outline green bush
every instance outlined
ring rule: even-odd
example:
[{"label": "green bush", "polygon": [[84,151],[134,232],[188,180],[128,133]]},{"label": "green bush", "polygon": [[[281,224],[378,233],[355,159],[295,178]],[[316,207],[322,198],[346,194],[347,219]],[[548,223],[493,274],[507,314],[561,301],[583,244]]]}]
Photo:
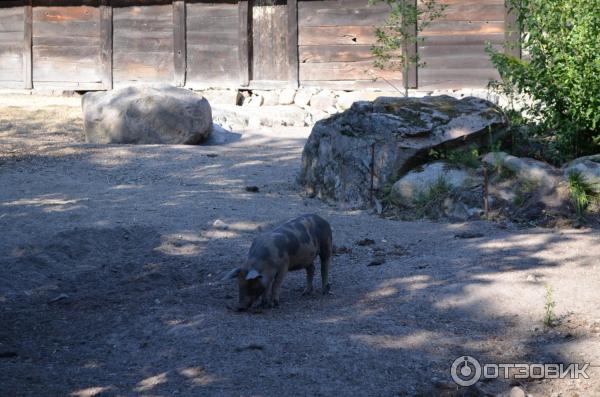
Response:
[{"label": "green bush", "polygon": [[501,86],[516,93],[529,95],[534,101],[526,110],[533,115],[538,124],[531,132],[546,139],[549,149],[547,157],[558,163],[583,155],[600,152],[600,1],[578,0],[507,0],[507,4],[518,13],[518,26],[521,32],[521,43],[524,56],[520,59],[489,49],[492,62],[498,70],[502,78]]}]

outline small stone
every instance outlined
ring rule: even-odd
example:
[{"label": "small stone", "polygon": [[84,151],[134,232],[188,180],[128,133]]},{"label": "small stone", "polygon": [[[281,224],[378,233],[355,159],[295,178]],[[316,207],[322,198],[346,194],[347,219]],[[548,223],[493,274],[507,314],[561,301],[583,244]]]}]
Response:
[{"label": "small stone", "polygon": [[334,113],[336,112],[335,105],[335,99],[331,96],[326,93],[328,92],[323,92],[311,97],[310,102],[310,107],[314,109],[322,111],[327,112],[332,108]]},{"label": "small stone", "polygon": [[279,96],[278,101],[280,105],[290,105],[294,103],[294,99],[296,95],[296,90],[291,88],[287,88],[282,90],[279,94]]},{"label": "small stone", "polygon": [[50,304],[58,302],[62,300],[68,299],[69,297],[67,294],[63,293],[60,294],[54,298],[48,301]]},{"label": "small stone", "polygon": [[525,392],[521,387],[515,386],[511,388],[510,392],[509,397],[526,397],[526,393]]},{"label": "small stone", "polygon": [[298,106],[299,106],[303,107],[308,105],[313,95],[312,90],[306,89],[301,89],[296,92],[294,99],[294,103]]},{"label": "small stone", "polygon": [[277,92],[273,90],[267,91],[258,91],[254,90],[253,94],[261,96],[263,99],[263,101],[261,105],[266,106],[270,106],[277,105],[279,101],[279,96]]},{"label": "small stone", "polygon": [[227,230],[229,229],[229,225],[219,219],[218,219],[213,222],[213,227],[214,227],[221,230]]}]

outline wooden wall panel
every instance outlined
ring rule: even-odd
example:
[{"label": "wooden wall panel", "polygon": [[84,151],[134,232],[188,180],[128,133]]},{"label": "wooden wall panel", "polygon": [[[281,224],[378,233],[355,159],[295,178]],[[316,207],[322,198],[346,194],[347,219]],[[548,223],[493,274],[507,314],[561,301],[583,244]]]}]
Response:
[{"label": "wooden wall panel", "polygon": [[187,33],[186,39],[187,51],[187,85],[194,88],[215,87],[215,86],[226,87],[238,86],[240,81],[240,58],[238,53],[239,45],[239,7],[237,2],[217,3],[198,3],[187,3],[186,19]]},{"label": "wooden wall panel", "polygon": [[298,1],[298,10],[299,76],[301,85],[330,87],[338,89],[349,89],[369,87],[391,89],[391,85],[402,88],[402,73],[398,71],[380,71],[373,67],[373,58],[370,48],[375,42],[373,25],[382,24],[389,10],[385,5],[367,6],[367,2],[362,0],[323,0],[319,1]]},{"label": "wooden wall panel", "polygon": [[171,2],[136,2],[140,4],[132,6],[122,0],[122,4],[113,2],[113,74],[114,84],[119,86],[138,83],[174,83],[173,17],[173,7]]},{"label": "wooden wall panel", "polygon": [[0,84],[9,85],[8,81],[16,83],[23,81],[23,63],[24,29],[24,7],[16,4],[12,7],[0,8]]},{"label": "wooden wall panel", "polygon": [[419,43],[418,52],[421,60],[426,66],[418,68],[418,89],[471,88],[484,88],[491,79],[495,79],[499,77],[491,63],[485,49],[488,42],[499,50],[504,39],[504,21],[505,15],[504,0],[439,0],[448,7],[442,18],[433,22],[421,35],[425,40]]},{"label": "wooden wall panel", "polygon": [[100,15],[98,4],[92,5],[58,6],[46,6],[49,2],[38,2],[34,1],[32,15],[33,46],[32,53],[33,75],[33,87],[42,87],[46,86],[75,88],[80,87],[89,88],[90,84],[100,84],[102,80],[101,72],[100,45]]}]

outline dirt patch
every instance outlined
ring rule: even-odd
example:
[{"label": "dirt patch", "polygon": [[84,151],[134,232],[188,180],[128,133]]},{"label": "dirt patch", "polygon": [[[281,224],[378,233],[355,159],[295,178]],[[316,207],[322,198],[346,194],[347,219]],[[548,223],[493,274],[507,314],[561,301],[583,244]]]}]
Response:
[{"label": "dirt patch", "polygon": [[[359,211],[345,212],[300,195],[295,182],[307,129],[282,128],[277,130],[239,131],[240,139],[218,146],[97,146],[81,144],[81,121],[77,107],[0,108],[0,396],[108,396],[281,395],[396,395],[435,394],[436,385],[450,382],[450,367],[455,358],[468,354],[484,362],[583,362],[600,363],[599,261],[600,237],[597,229],[551,230],[481,222],[461,223],[406,222],[384,219]],[[280,308],[251,314],[235,314],[226,308],[237,299],[236,286],[218,280],[242,261],[256,232],[285,219],[307,212],[317,212],[332,223],[336,252],[331,271],[333,297],[301,297],[305,274],[292,272],[284,281]],[[589,369],[590,380],[522,380],[523,388],[535,395],[600,394],[598,367]],[[552,286],[558,326],[549,329],[543,325],[546,284]],[[480,382],[478,389],[493,393],[507,392],[511,381]],[[227,229],[214,227],[216,219],[228,224]]]}]

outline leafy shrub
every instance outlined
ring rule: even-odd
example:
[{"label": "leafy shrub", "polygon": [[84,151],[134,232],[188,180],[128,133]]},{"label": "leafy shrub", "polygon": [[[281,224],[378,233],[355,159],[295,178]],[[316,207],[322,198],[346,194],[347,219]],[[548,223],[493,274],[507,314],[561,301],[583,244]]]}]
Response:
[{"label": "leafy shrub", "polygon": [[534,116],[539,126],[530,132],[545,138],[550,151],[545,155],[546,159],[558,163],[583,155],[600,152],[600,2],[585,0],[507,0],[507,4],[518,13],[518,26],[521,32],[521,45],[525,55],[523,60],[488,48],[492,61],[502,77],[501,88],[508,91],[529,96],[533,101],[526,111]]},{"label": "leafy shrub", "polygon": [[568,182],[571,198],[576,211],[577,216],[581,218],[590,204],[600,196],[600,191],[594,186],[585,180],[581,173],[576,171],[571,171],[568,176]]}]

